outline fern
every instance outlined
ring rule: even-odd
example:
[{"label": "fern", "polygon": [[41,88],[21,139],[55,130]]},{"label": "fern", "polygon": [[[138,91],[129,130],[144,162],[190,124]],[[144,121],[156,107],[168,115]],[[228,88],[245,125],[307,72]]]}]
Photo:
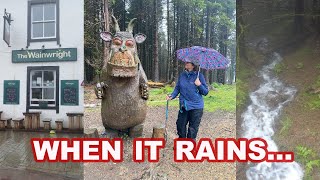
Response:
[{"label": "fern", "polygon": [[306,179],[308,179],[315,168],[320,168],[320,158],[315,151],[307,147],[301,146],[297,146],[296,148],[297,150],[298,160],[304,165],[305,169],[305,175]]},{"label": "fern", "polygon": [[311,158],[315,156],[316,154],[313,150],[303,146],[298,146],[297,149],[298,150],[297,154],[302,160],[306,160]]},{"label": "fern", "polygon": [[316,167],[320,168],[320,159],[316,159],[318,160],[312,160],[306,163],[305,168],[306,174],[311,174],[312,170],[313,172],[314,167]]}]

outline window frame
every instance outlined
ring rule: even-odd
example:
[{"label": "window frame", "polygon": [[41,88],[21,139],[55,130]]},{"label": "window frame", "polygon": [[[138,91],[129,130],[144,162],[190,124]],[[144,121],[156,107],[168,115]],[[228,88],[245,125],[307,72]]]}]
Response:
[{"label": "window frame", "polygon": [[[59,0],[30,0],[32,1],[28,1],[28,27],[27,32],[28,30],[27,37],[27,46],[29,47],[31,42],[40,42],[53,41],[57,41],[58,46],[60,43],[60,19],[59,4]],[[52,3],[56,4],[55,7],[55,21],[56,25],[55,30],[55,37],[51,37],[33,38],[32,35],[32,5],[47,4],[54,4]]]},{"label": "window frame", "polygon": [[[27,90],[26,94],[27,94],[26,110],[27,112],[31,109],[41,109],[52,110],[56,110],[56,113],[59,113],[59,90],[59,66],[28,66],[27,69]],[[55,71],[55,106],[49,106],[45,107],[35,106],[32,104],[31,103],[32,99],[31,90],[32,86],[30,85],[32,84],[31,79],[31,72],[34,71]],[[41,89],[43,89],[42,87]]]},{"label": "window frame", "polygon": [[[57,36],[57,30],[56,26],[57,26],[57,14],[56,8],[57,10],[57,4],[55,3],[44,3],[40,4],[32,4],[31,7],[31,15],[30,20],[31,30],[30,35],[32,40],[39,39],[45,39],[56,38]],[[44,18],[44,5],[48,5],[49,4],[54,4],[54,19],[52,20],[46,20],[44,19],[40,21],[33,21],[33,6],[38,5],[42,6],[42,10],[43,16],[42,18]],[[49,37],[44,37],[44,33],[45,35],[44,28],[44,24],[47,23],[53,23],[53,22],[55,23],[54,34],[54,36]],[[42,24],[43,36],[43,37],[33,37],[33,32],[34,24]]]},{"label": "window frame", "polygon": [[[36,106],[36,104],[32,104],[32,101],[56,101],[56,93],[54,90],[53,99],[44,99],[44,89],[55,89],[56,87],[56,71],[52,70],[32,70],[30,72],[30,77],[32,74],[32,72],[41,72],[41,86],[37,87],[34,87],[31,79],[30,83],[29,81],[30,85],[30,97],[31,97],[30,101],[30,105],[32,106]],[[44,73],[45,71],[48,72],[53,72],[54,79],[54,86],[50,87],[47,87],[43,85],[44,83]],[[32,89],[41,89],[42,98],[41,100],[37,99],[33,99],[32,96]],[[55,107],[55,103],[54,106],[52,107]]]}]

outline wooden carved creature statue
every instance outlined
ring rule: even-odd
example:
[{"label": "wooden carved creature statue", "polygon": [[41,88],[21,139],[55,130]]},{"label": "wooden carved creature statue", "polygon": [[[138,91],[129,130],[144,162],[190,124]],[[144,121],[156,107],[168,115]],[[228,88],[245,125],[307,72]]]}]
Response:
[{"label": "wooden carved creature statue", "polygon": [[[120,31],[120,30],[117,20],[112,15],[112,22],[115,29],[115,34],[113,35],[109,32],[102,32],[100,36],[104,41],[111,42],[111,48],[102,71],[101,79],[101,83],[95,90],[101,92],[102,103],[101,112],[103,125],[106,129],[125,130],[129,130],[131,137],[132,136],[142,136],[142,124],[145,120],[147,107],[146,102],[148,98],[148,93],[147,78],[139,59],[137,52],[137,43],[142,43],[146,38],[146,36],[142,34],[132,35],[134,19],[131,20],[126,31]],[[135,130],[140,129],[139,133],[132,133],[130,132]]]}]

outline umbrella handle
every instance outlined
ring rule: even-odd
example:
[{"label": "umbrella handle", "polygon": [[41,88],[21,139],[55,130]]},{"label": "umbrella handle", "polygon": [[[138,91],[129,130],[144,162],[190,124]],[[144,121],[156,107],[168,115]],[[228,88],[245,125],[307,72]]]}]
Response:
[{"label": "umbrella handle", "polygon": [[169,100],[167,100],[166,105],[166,122],[168,119],[168,113],[169,109],[168,111]]},{"label": "umbrella handle", "polygon": [[165,136],[165,141],[167,141],[167,127],[168,115],[169,111],[168,107],[169,103],[169,100],[167,100],[166,105],[166,116],[165,127],[165,131],[164,138]]},{"label": "umbrella handle", "polygon": [[199,65],[199,68],[197,78],[199,78],[199,76],[201,65]]}]

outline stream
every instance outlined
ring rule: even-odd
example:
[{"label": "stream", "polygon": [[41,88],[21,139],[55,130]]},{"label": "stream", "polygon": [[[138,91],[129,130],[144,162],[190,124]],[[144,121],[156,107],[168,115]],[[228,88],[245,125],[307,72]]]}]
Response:
[{"label": "stream", "polygon": [[[276,64],[282,61],[282,57],[277,53],[273,52],[269,60],[270,64],[266,65],[260,70],[259,74],[262,79],[262,81],[258,89],[250,94],[251,103],[245,112],[241,115],[242,121],[243,137],[248,138],[254,138],[259,137],[265,139],[268,144],[268,151],[278,151],[278,147],[273,139],[275,124],[279,121],[279,117],[284,106],[289,102],[293,100],[297,91],[294,87],[290,87],[284,84],[274,75],[273,70]],[[256,164],[250,164],[246,172],[246,176],[248,180],[299,180],[303,178],[303,171],[299,164],[295,162],[289,163],[277,163],[264,162]]]}]

